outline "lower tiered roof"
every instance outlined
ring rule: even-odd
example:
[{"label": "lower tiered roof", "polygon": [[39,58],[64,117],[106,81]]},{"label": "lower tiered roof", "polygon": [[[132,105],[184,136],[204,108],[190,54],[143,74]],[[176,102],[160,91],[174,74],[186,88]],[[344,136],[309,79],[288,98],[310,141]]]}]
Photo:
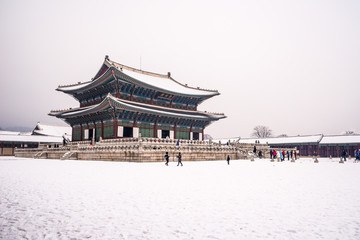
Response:
[{"label": "lower tiered roof", "polygon": [[101,120],[105,120],[118,115],[125,112],[130,113],[126,115],[129,118],[134,117],[130,114],[139,114],[146,115],[151,122],[154,116],[163,117],[170,119],[176,118],[184,121],[189,120],[200,121],[204,127],[212,122],[226,117],[224,114],[185,110],[163,107],[120,99],[108,94],[104,100],[98,104],[87,107],[58,111],[51,111],[49,115],[63,119],[70,124],[75,124],[85,120],[92,121]]}]

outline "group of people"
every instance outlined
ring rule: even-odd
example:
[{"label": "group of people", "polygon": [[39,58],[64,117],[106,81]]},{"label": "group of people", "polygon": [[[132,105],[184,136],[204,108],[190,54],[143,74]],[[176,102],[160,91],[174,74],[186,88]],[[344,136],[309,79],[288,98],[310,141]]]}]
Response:
[{"label": "group of people", "polygon": [[296,151],[289,151],[291,152],[287,151],[285,153],[285,150],[281,151],[278,150],[278,151],[271,149],[270,150],[270,159],[275,159],[277,158],[281,160],[282,161],[284,161],[287,156],[288,161],[289,160],[294,158],[293,157],[296,159],[297,158],[297,154]]},{"label": "group of people", "polygon": [[[359,162],[360,160],[360,149],[356,149],[354,152],[355,160],[355,162]],[[346,161],[346,158],[348,155],[345,149],[344,148],[341,154],[341,158],[345,161]]]},{"label": "group of people", "polygon": [[[182,162],[182,158],[181,153],[180,151],[177,156],[178,160],[178,162],[177,166],[181,165],[182,166],[183,166]],[[167,151],[166,154],[164,156],[165,161],[166,161],[165,165],[168,166],[169,160],[169,155]]]}]

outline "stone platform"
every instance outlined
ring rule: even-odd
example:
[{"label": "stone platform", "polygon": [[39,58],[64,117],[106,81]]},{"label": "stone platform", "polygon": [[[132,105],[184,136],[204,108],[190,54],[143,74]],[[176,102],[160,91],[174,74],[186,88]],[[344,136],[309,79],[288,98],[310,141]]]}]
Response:
[{"label": "stone platform", "polygon": [[[225,160],[229,154],[230,159],[250,159],[253,155],[252,151],[255,144],[231,143],[224,145],[210,141],[188,140],[163,139],[153,138],[140,138],[133,138],[105,139],[99,141],[93,144],[89,141],[71,142],[65,146],[47,145],[41,145],[35,149],[15,149],[15,156],[29,158],[55,159],[70,160],[94,160],[115,161],[138,162],[159,162],[164,161],[164,156],[167,151],[169,153],[170,161],[177,161],[176,155],[181,151],[183,161]],[[258,151],[262,151],[264,157],[268,157],[270,148],[265,144],[256,144]],[[179,145],[176,144],[179,140]]]}]

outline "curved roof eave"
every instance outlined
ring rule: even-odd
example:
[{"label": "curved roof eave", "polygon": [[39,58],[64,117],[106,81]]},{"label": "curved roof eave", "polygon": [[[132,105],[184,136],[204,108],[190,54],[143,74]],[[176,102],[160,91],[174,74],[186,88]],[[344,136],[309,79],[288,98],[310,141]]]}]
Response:
[{"label": "curved roof eave", "polygon": [[[111,107],[115,107],[119,109],[142,112],[167,116],[174,117],[181,117],[191,119],[206,120],[210,121],[214,121],[227,117],[223,115],[214,115],[206,114],[192,115],[180,113],[176,113],[170,112],[165,109],[161,110],[147,108],[126,103],[116,98],[109,94],[102,102],[96,105],[89,107],[85,109],[80,109],[68,111],[59,112],[58,114],[54,113],[48,114],[54,116],[61,118],[74,117],[88,113],[97,112],[101,111],[110,106]],[[111,104],[111,103],[115,105],[113,106]]]}]

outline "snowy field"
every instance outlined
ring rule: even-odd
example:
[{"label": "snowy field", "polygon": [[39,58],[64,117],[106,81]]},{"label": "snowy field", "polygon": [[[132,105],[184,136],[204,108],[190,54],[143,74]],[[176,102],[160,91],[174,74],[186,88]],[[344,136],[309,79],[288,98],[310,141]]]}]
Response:
[{"label": "snowy field", "polygon": [[353,163],[353,159],[343,164],[339,164],[337,159],[320,159],[320,163],[316,164],[310,159],[302,159],[294,163],[287,162],[271,163],[268,159],[252,162],[245,160],[232,161],[228,167],[226,161],[204,162],[184,162],[184,167],[177,167],[174,161],[167,167],[162,163],[134,163],[87,161],[36,160],[9,157],[0,157],[0,239],[193,239],[331,239],[360,239],[360,168],[360,163]]}]

